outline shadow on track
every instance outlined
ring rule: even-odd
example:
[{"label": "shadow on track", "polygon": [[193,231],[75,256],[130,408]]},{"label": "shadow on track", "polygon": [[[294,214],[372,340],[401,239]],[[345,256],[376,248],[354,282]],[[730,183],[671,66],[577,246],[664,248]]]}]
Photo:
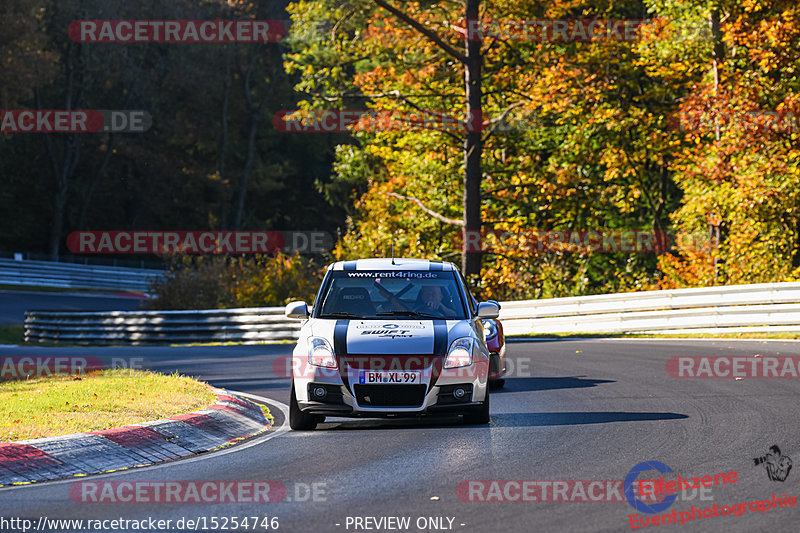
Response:
[{"label": "shadow on track", "polygon": [[577,388],[594,387],[599,384],[612,383],[616,380],[595,379],[587,378],[583,376],[571,376],[567,377],[540,377],[510,378],[506,379],[506,383],[504,388],[491,392],[495,394],[506,392],[514,392],[548,390]]},{"label": "shadow on track", "polygon": [[264,389],[285,389],[288,391],[290,387],[290,380],[286,378],[273,378],[253,377],[255,378],[218,379],[213,382],[214,386],[236,390],[243,392],[253,392]]},{"label": "shadow on track", "polygon": [[615,422],[630,422],[683,419],[689,418],[688,415],[665,412],[548,412],[534,413],[525,413],[495,414],[491,415],[491,427],[522,427],[600,424]]},{"label": "shadow on track", "polygon": [[367,419],[347,418],[329,418],[323,423],[319,425],[317,430],[329,431],[350,430],[381,430],[405,428],[443,428],[450,429],[462,427],[466,428],[483,427],[486,426],[472,426],[464,424],[463,421],[456,416],[451,416],[447,417],[396,418]]},{"label": "shadow on track", "polygon": [[[600,424],[615,422],[632,422],[687,419],[689,415],[665,412],[548,412],[533,413],[491,414],[490,428],[510,427],[527,427],[573,425]],[[469,425],[464,423],[457,416],[440,418],[434,417],[386,419],[354,419],[330,418],[318,426],[318,431],[375,430],[384,430],[406,428],[432,428],[463,429],[488,428],[483,425]]]}]

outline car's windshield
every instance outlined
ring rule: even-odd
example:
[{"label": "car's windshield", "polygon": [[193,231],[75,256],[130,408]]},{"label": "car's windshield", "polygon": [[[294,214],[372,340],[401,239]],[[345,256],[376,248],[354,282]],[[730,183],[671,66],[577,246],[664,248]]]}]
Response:
[{"label": "car's windshield", "polygon": [[317,318],[355,318],[376,319],[390,316],[427,319],[466,319],[466,312],[454,273],[445,271],[330,271],[320,296]]}]

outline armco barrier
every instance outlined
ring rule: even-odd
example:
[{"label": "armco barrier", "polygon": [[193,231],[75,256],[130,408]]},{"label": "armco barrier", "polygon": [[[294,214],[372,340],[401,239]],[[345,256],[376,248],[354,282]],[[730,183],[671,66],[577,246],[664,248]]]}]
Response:
[{"label": "armco barrier", "polygon": [[0,259],[0,284],[102,290],[147,292],[153,280],[166,274],[166,270],[144,269],[123,267],[88,265],[41,261]]},{"label": "armco barrier", "polygon": [[24,328],[26,342],[45,342],[100,345],[117,344],[179,343],[208,342],[236,342],[251,343],[280,340],[296,340],[300,327],[300,321],[285,319],[283,307],[210,310],[172,311],[61,312],[37,311],[26,311]]},{"label": "armco barrier", "polygon": [[599,333],[668,332],[679,330],[704,329],[703,333],[730,331],[726,328],[760,327],[769,326],[769,331],[793,330],[792,326],[800,325],[800,283],[773,283],[639,292],[564,298],[508,302],[502,303],[501,318],[506,334],[585,332]]},{"label": "armco barrier", "polygon": [[[591,332],[597,333],[664,332],[784,331],[798,331],[800,324],[800,283],[777,283],[626,293],[565,298],[501,302],[501,316],[506,334]],[[255,343],[276,340],[295,340],[300,328],[300,321],[284,319],[282,307],[192,311],[66,312],[28,311],[25,320],[25,339],[32,342],[62,342],[74,344],[140,344],[162,342],[174,343],[228,341]]]}]

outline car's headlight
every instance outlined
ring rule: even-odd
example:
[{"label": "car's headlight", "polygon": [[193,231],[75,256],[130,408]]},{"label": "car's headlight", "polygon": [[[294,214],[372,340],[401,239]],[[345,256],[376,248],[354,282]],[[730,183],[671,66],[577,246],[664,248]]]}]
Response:
[{"label": "car's headlight", "polygon": [[443,365],[445,369],[463,367],[468,366],[472,364],[472,359],[473,339],[469,337],[464,337],[456,340],[450,345],[447,356]]},{"label": "car's headlight", "polygon": [[338,365],[332,349],[326,339],[319,337],[312,337],[308,339],[309,351],[309,362],[311,365],[329,368],[336,368]]},{"label": "car's headlight", "polygon": [[483,323],[485,339],[488,340],[493,338],[497,336],[498,332],[497,324],[495,320],[491,319],[483,319],[482,322]]}]

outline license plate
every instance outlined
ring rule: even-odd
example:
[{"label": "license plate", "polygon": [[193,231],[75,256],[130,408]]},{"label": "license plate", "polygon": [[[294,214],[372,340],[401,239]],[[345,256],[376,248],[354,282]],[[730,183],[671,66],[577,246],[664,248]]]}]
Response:
[{"label": "license plate", "polygon": [[359,380],[359,384],[418,384],[421,380],[421,373],[413,371],[360,371]]}]

